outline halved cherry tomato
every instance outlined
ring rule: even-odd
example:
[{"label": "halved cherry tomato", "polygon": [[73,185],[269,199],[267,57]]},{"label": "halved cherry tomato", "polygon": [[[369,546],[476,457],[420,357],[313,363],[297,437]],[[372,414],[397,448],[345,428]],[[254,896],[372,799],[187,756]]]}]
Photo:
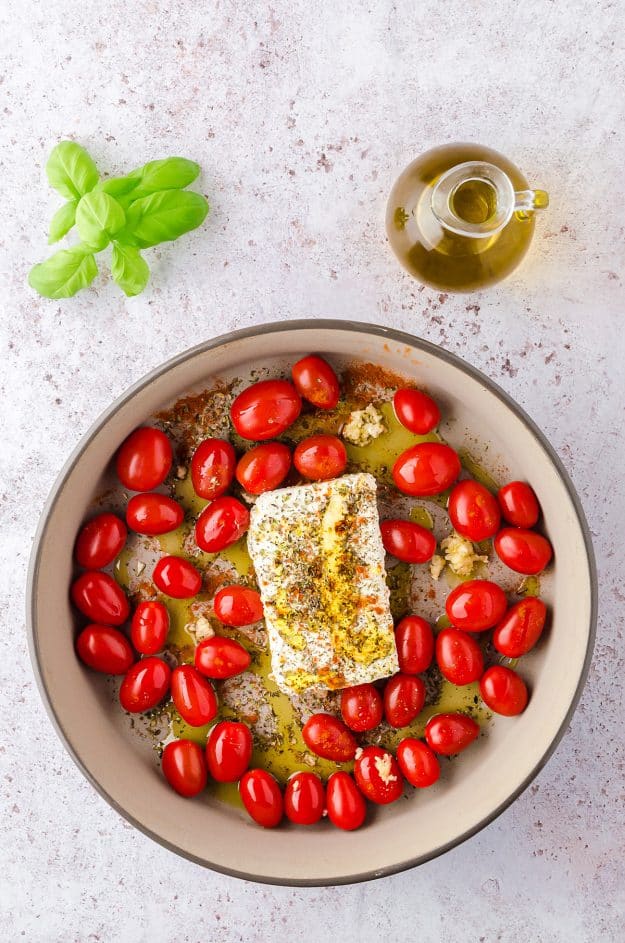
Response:
[{"label": "halved cherry tomato", "polygon": [[414,496],[432,496],[447,490],[457,479],[462,468],[457,453],[448,445],[434,442],[417,443],[402,453],[396,461],[393,468],[393,479],[398,489],[404,493]]},{"label": "halved cherry tomato", "polygon": [[191,726],[199,727],[209,723],[217,714],[218,704],[215,692],[212,686],[193,666],[186,664],[174,668],[171,678],[171,692],[174,705],[185,722]]},{"label": "halved cherry tomato", "polygon": [[493,643],[496,649],[507,657],[514,658],[520,657],[532,649],[542,634],[545,623],[547,611],[545,604],[537,597],[527,597],[511,607],[496,627],[493,633]]},{"label": "halved cherry tomato", "polygon": [[188,798],[196,796],[207,786],[207,774],[206,765],[201,747],[193,741],[182,739],[168,743],[163,750],[162,759],[162,770],[165,777],[174,790],[184,797]]},{"label": "halved cherry tomato", "polygon": [[347,462],[347,453],[343,442],[335,436],[319,434],[311,436],[299,442],[294,451],[293,462],[298,472],[304,477],[317,481],[326,480],[340,476],[346,468]]},{"label": "halved cherry tomato", "polygon": [[195,666],[203,674],[210,678],[217,679],[224,679],[232,677],[245,671],[249,667],[251,660],[250,654],[240,643],[233,639],[217,636],[204,639],[200,642],[195,651]]},{"label": "halved cherry tomato", "polygon": [[329,818],[333,825],[347,831],[355,830],[362,825],[366,816],[366,803],[364,798],[350,774],[343,771],[338,771],[330,775],[326,787],[326,805]]},{"label": "halved cherry tomato", "polygon": [[400,670],[404,674],[418,674],[427,670],[431,664],[434,652],[434,636],[431,626],[423,618],[413,615],[409,615],[400,620],[395,629],[395,638]]},{"label": "halved cherry tomato", "polygon": [[466,480],[458,483],[453,487],[449,498],[448,511],[452,525],[459,534],[473,541],[479,541],[487,539],[497,533],[502,519],[497,501],[488,489],[476,481]]},{"label": "halved cherry tomato", "polygon": [[339,382],[336,374],[332,367],[321,357],[314,355],[309,355],[295,363],[292,368],[292,374],[293,382],[299,394],[315,406],[322,409],[332,409],[337,405],[340,394]]},{"label": "halved cherry tomato", "polygon": [[191,462],[191,477],[194,490],[198,496],[207,500],[213,500],[226,492],[233,480],[236,463],[236,457],[234,447],[228,441],[216,438],[208,438],[201,442],[193,454]]},{"label": "halved cherry tomato", "polygon": [[283,797],[276,779],[263,769],[252,769],[245,773],[239,783],[239,792],[244,805],[251,818],[258,824],[266,828],[276,827],[283,817]]},{"label": "halved cherry tomato", "polygon": [[346,688],[341,691],[341,698],[340,707],[343,720],[350,729],[356,732],[362,732],[371,730],[378,726],[382,719],[383,713],[383,700],[381,694],[373,684],[365,683]]},{"label": "halved cherry tomato", "polygon": [[435,401],[428,395],[417,389],[398,389],[393,396],[393,405],[396,417],[403,426],[416,434],[425,435],[432,431],[440,423],[440,411]]},{"label": "halved cherry tomato", "polygon": [[173,456],[171,443],[165,433],[152,427],[140,427],[132,432],[119,448],[116,458],[116,469],[118,477],[125,488],[134,491],[150,491],[158,487],[165,479],[171,467]]},{"label": "halved cherry tomato", "polygon": [[71,596],[74,603],[81,612],[95,623],[110,625],[120,625],[127,620],[130,610],[126,595],[112,577],[105,573],[98,571],[88,571],[81,574],[73,583],[71,589]]},{"label": "halved cherry tomato", "polygon": [[502,486],[497,495],[502,514],[506,521],[515,526],[525,528],[531,528],[535,526],[538,520],[540,512],[539,504],[535,493],[529,484],[519,481],[514,481]]},{"label": "halved cherry tomato", "polygon": [[157,493],[141,493],[133,496],[128,503],[126,513],[126,519],[129,527],[137,533],[148,535],[158,535],[170,532],[179,527],[184,518],[184,510],[178,502],[168,496]]},{"label": "halved cherry tomato", "polygon": [[132,616],[130,634],[131,640],[136,650],[142,654],[152,655],[163,650],[166,642],[170,623],[168,610],[162,602],[153,600],[139,602]]},{"label": "halved cherry tomato", "polygon": [[228,496],[223,496],[218,498],[202,511],[196,523],[195,532],[196,541],[200,549],[206,552],[219,552],[239,540],[247,531],[249,524],[249,511],[240,501]]},{"label": "halved cherry tomato", "polygon": [[210,775],[216,782],[237,782],[249,767],[253,749],[253,739],[249,727],[244,723],[233,721],[221,721],[212,728],[209,734],[206,747],[206,758]]},{"label": "halved cherry tomato", "polygon": [[467,631],[474,632],[484,631],[496,625],[503,616],[507,608],[507,601],[504,591],[495,583],[485,580],[469,580],[457,586],[448,596],[446,602],[446,613],[454,627]]},{"label": "halved cherry tomato", "polygon": [[171,670],[166,662],[159,658],[153,657],[147,657],[133,664],[127,672],[122,682],[119,693],[120,704],[126,711],[134,713],[148,711],[157,705],[165,696],[169,690],[171,677]]},{"label": "halved cherry tomato", "polygon": [[311,771],[294,772],[289,778],[286,785],[284,797],[284,808],[287,818],[295,824],[304,825],[311,825],[316,823],[323,815],[325,800],[324,788],[320,778]]},{"label": "halved cherry tomato", "polygon": [[241,457],[236,467],[236,477],[239,483],[248,493],[256,495],[277,488],[287,476],[291,466],[291,454],[289,449],[285,444],[275,442],[261,444],[252,448]]},{"label": "halved cherry tomato", "polygon": [[279,437],[299,416],[301,409],[301,399],[296,389],[290,382],[283,380],[266,380],[254,384],[248,387],[237,396],[232,404],[230,412],[232,422],[237,433],[243,438],[256,441],[262,441]]},{"label": "halved cherry tomato", "polygon": [[183,558],[169,555],[161,558],[157,563],[153,572],[153,580],[158,589],[165,594],[173,598],[189,598],[196,595],[200,591],[202,584],[202,575],[193,565]]},{"label": "halved cherry tomato", "polygon": [[380,526],[383,545],[386,551],[402,561],[415,564],[424,563],[431,559],[436,549],[436,539],[430,530],[409,520],[401,519],[388,519],[381,522]]},{"label": "halved cherry tomato", "polygon": [[440,765],[436,756],[427,744],[415,738],[404,738],[397,748],[397,760],[400,768],[407,781],[413,786],[419,788],[425,788],[434,784],[440,778]]},{"label": "halved cherry tomato", "polygon": [[263,618],[263,608],[260,595],[256,590],[240,585],[232,585],[220,589],[215,596],[213,605],[215,613],[222,623],[229,626],[238,627],[253,624]]},{"label": "halved cherry tomato", "polygon": [[398,673],[388,680],[384,690],[384,711],[387,722],[394,728],[400,728],[406,726],[416,718],[423,708],[425,702],[426,692],[425,683],[420,677]]},{"label": "halved cherry tomato", "polygon": [[83,629],[79,635],[76,642],[77,653],[82,661],[93,670],[109,674],[118,675],[125,674],[134,661],[134,654],[131,646],[126,637],[118,630],[109,626],[94,624],[90,624]]},{"label": "halved cherry tomato", "polygon": [[517,673],[509,668],[500,665],[489,668],[483,676],[480,682],[480,693],[483,700],[490,709],[499,714],[506,716],[514,716],[519,714],[525,709],[528,699],[528,692],[525,683]]},{"label": "halved cherry tomato", "polygon": [[472,719],[464,714],[454,713],[437,714],[429,720],[425,729],[425,737],[428,745],[435,753],[448,756],[456,754],[467,748],[478,736],[480,729],[478,724]]},{"label": "halved cherry tomato", "polygon": [[482,651],[477,641],[467,633],[454,628],[446,628],[439,633],[436,640],[436,653],[437,663],[442,675],[453,684],[461,686],[474,682],[482,676],[484,669],[484,663]]},{"label": "halved cherry tomato", "polygon": [[321,757],[339,762],[344,762],[354,759],[357,747],[356,740],[351,732],[343,722],[335,716],[324,713],[318,713],[311,716],[303,727],[302,734],[304,741],[311,751]]},{"label": "halved cherry tomato", "polygon": [[356,760],[354,766],[354,776],[359,789],[367,799],[377,804],[388,804],[399,799],[403,791],[403,778],[397,762],[391,753],[377,746],[366,746]]},{"label": "halved cherry tomato", "polygon": [[527,575],[534,575],[540,573],[549,563],[553,555],[552,547],[548,539],[535,531],[519,528],[503,528],[494,539],[494,547],[497,554],[504,564],[514,571]]},{"label": "halved cherry tomato", "polygon": [[127,529],[123,521],[114,514],[102,513],[89,520],[80,530],[75,547],[75,557],[77,562],[81,567],[94,570],[105,567],[114,560],[124,547],[127,536]]}]

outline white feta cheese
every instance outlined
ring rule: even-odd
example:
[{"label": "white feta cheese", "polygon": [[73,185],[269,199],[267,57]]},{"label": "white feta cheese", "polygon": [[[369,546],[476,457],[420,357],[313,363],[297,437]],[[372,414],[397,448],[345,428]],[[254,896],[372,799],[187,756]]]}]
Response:
[{"label": "white feta cheese", "polygon": [[386,431],[382,415],[373,404],[369,404],[365,409],[353,411],[348,418],[341,432],[342,437],[353,444],[362,447],[367,445]]}]

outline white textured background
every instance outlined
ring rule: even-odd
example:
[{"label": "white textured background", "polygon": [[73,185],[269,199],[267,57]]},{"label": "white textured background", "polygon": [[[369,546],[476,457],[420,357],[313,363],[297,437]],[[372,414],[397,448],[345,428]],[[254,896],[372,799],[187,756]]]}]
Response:
[{"label": "white textured background", "polygon": [[[625,98],[622,0],[572,2],[447,0],[342,2],[201,0],[45,0],[2,1],[0,81],[0,304],[2,308],[2,653],[0,667],[0,940],[5,941],[164,943],[293,940],[576,943],[625,940],[625,824],[623,507]],[[498,381],[528,410],[554,443],[579,489],[596,542],[601,585],[601,616],[594,662],[580,708],[557,753],[529,790],[493,825],[455,851],[417,870],[365,886],[311,890],[263,887],[221,877],[178,859],[127,826],[83,780],[52,732],[35,688],[24,641],[23,590],[31,537],[48,490],[70,449],[112,398],[164,359],[207,337],[255,322],[317,315],[374,321],[406,329],[458,352]],[[469,139],[501,149],[520,165],[532,183],[551,191],[552,205],[540,220],[531,256],[517,274],[495,290],[440,300],[404,275],[386,246],[382,223],[386,197],[397,172],[419,152],[437,143]],[[28,267],[46,256],[46,224],[58,201],[46,184],[43,167],[52,145],[68,135],[86,145],[102,169],[119,173],[152,158],[181,153],[202,163],[201,186],[214,207],[205,227],[175,244],[147,252],[154,276],[144,295],[128,302],[105,277],[71,301],[42,301],[25,286]]]}]

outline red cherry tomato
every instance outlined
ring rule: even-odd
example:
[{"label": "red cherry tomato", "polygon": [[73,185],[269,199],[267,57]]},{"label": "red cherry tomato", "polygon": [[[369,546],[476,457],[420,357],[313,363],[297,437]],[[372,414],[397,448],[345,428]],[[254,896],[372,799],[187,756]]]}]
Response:
[{"label": "red cherry tomato", "polygon": [[452,525],[459,534],[473,541],[479,541],[487,539],[495,535],[500,527],[501,516],[497,501],[488,489],[478,482],[470,480],[465,480],[456,484],[452,490],[449,498],[448,511]]},{"label": "red cherry tomato", "polygon": [[511,607],[493,632],[493,643],[496,649],[508,658],[517,658],[522,656],[532,649],[542,634],[545,623],[547,611],[545,604],[537,597],[527,597]]},{"label": "red cherry tomato", "polygon": [[515,671],[503,666],[493,666],[486,671],[480,682],[480,691],[482,699],[489,708],[499,714],[506,716],[514,716],[520,714],[525,709],[528,699],[528,692],[525,683]]},{"label": "red cherry tomato", "polygon": [[251,818],[258,824],[266,828],[276,827],[283,817],[283,797],[276,779],[263,769],[252,769],[245,773],[239,783],[239,792],[244,805]]},{"label": "red cherry tomato", "polygon": [[206,748],[206,756],[209,772],[213,780],[220,782],[237,782],[249,767],[253,749],[253,739],[249,727],[243,723],[232,721],[223,721],[216,724],[211,730],[208,737]]},{"label": "red cherry tomato", "polygon": [[287,476],[291,466],[291,453],[286,445],[276,442],[257,445],[244,454],[239,461],[236,468],[236,477],[240,485],[250,494],[259,494],[279,487]]},{"label": "red cherry tomato", "polygon": [[469,580],[457,586],[448,596],[446,602],[446,613],[454,627],[467,631],[474,632],[484,631],[496,625],[503,616],[507,608],[507,601],[504,591],[495,583],[485,580]]},{"label": "red cherry tomato", "polygon": [[127,620],[130,610],[126,595],[112,577],[105,573],[97,571],[87,571],[79,576],[71,586],[71,597],[77,608],[88,618],[97,623],[112,625],[120,625]]},{"label": "red cherry tomato", "polygon": [[134,654],[131,646],[126,637],[117,629],[105,625],[91,624],[82,630],[77,639],[76,644],[77,652],[80,658],[86,665],[94,670],[108,674],[117,675],[125,674],[134,661]]},{"label": "red cherry tomato", "polygon": [[147,535],[158,535],[170,532],[179,527],[184,518],[184,510],[178,502],[167,496],[156,493],[144,493],[133,496],[128,503],[126,513],[126,519],[129,527],[136,532]]},{"label": "red cherry tomato", "polygon": [[163,650],[166,643],[170,622],[167,608],[162,602],[150,600],[139,602],[132,617],[130,633],[132,643],[137,651],[146,655],[152,655]]},{"label": "red cherry tomato", "polygon": [[310,750],[318,756],[338,762],[345,762],[354,759],[357,746],[356,741],[352,733],[342,721],[333,715],[322,713],[318,713],[310,717],[304,726],[302,732],[303,739]]},{"label": "red cherry tomato", "polygon": [[205,787],[207,783],[207,770],[201,747],[193,741],[181,739],[168,743],[163,750],[162,759],[162,770],[165,777],[172,788],[182,796],[188,798],[198,795]]},{"label": "red cherry tomato", "polygon": [[467,715],[455,713],[437,714],[429,720],[425,729],[425,737],[428,745],[435,753],[448,756],[461,752],[473,742],[478,736],[480,729],[478,724]]},{"label": "red cherry tomato", "polygon": [[243,438],[256,441],[262,441],[279,437],[299,416],[301,409],[301,399],[296,389],[290,382],[283,380],[266,380],[254,384],[242,391],[236,398],[232,404],[230,412],[232,422],[237,433]]},{"label": "red cherry tomato", "polygon": [[422,679],[413,675],[406,675],[399,673],[389,679],[384,690],[384,711],[387,722],[394,728],[400,728],[408,725],[416,718],[423,708],[425,702],[426,692],[425,684]]},{"label": "red cherry tomato", "polygon": [[401,424],[415,434],[426,435],[436,428],[440,421],[440,411],[436,403],[430,396],[416,389],[398,389],[394,395],[393,400],[393,405],[396,417]]},{"label": "red cherry tomato", "polygon": [[309,355],[298,361],[292,368],[292,374],[293,382],[299,394],[315,406],[322,409],[332,409],[337,405],[340,394],[339,382],[336,374],[332,367],[321,357],[313,355]]},{"label": "red cherry tomato", "polygon": [[497,554],[504,564],[514,571],[527,575],[534,575],[540,573],[549,563],[553,555],[552,547],[548,539],[535,531],[519,528],[503,528],[494,539],[494,547]]},{"label": "red cherry tomato", "polygon": [[199,727],[208,723],[217,715],[218,705],[215,693],[211,685],[193,666],[186,664],[176,667],[173,671],[171,678],[171,693],[174,704],[178,712],[185,722],[191,726]]},{"label": "red cherry tomato", "polygon": [[453,684],[460,686],[474,682],[482,676],[484,669],[483,655],[480,647],[476,640],[464,632],[454,628],[446,628],[439,633],[436,640],[436,653],[437,663],[442,675]]},{"label": "red cherry tomato", "polygon": [[154,657],[147,657],[137,662],[130,667],[123,680],[120,688],[119,695],[121,706],[127,711],[133,713],[148,711],[157,705],[165,696],[169,690],[171,677],[171,669],[162,659]]},{"label": "red cherry tomato", "polygon": [[343,442],[337,437],[330,435],[314,435],[299,442],[294,452],[293,461],[298,472],[304,477],[317,481],[326,480],[340,476],[346,468],[347,462],[347,453]]},{"label": "red cherry tomato", "polygon": [[341,715],[347,727],[356,732],[362,732],[371,730],[378,726],[382,719],[383,713],[383,700],[381,694],[373,684],[365,683],[346,688],[341,691]]},{"label": "red cherry tomato", "polygon": [[116,469],[118,477],[123,486],[132,491],[150,491],[158,487],[165,479],[171,467],[173,456],[172,448],[169,439],[162,431],[149,427],[141,427],[132,432],[122,444],[116,456]]},{"label": "red cherry tomato", "polygon": [[205,639],[200,642],[195,651],[195,666],[203,674],[210,678],[217,679],[225,679],[244,672],[250,665],[251,657],[248,651],[239,643],[233,639],[217,636]]},{"label": "red cherry tomato", "polygon": [[515,526],[525,528],[531,528],[535,526],[538,520],[540,512],[539,504],[535,493],[528,483],[518,481],[514,481],[502,486],[497,495],[501,512],[506,521]]},{"label": "red cherry tomato", "polygon": [[77,562],[81,567],[94,570],[105,567],[114,560],[124,547],[127,535],[127,529],[123,521],[114,514],[102,513],[91,519],[82,527],[77,539],[75,549],[75,557]]},{"label": "red cherry tomato", "polygon": [[400,670],[404,674],[418,674],[427,670],[431,664],[434,652],[434,636],[431,626],[421,617],[412,615],[402,618],[395,629],[395,638]]},{"label": "red cherry tomato", "polygon": [[240,501],[228,496],[223,496],[218,498],[202,511],[196,523],[195,532],[196,541],[200,549],[206,552],[219,552],[239,540],[247,531],[249,524],[249,511]]},{"label": "red cherry tomato", "polygon": [[355,762],[354,769],[354,777],[359,788],[365,797],[376,804],[388,804],[399,799],[403,791],[403,778],[399,767],[393,755],[378,746],[366,746]]},{"label": "red cherry tomato", "polygon": [[393,478],[398,489],[404,493],[414,496],[432,496],[447,490],[457,479],[461,470],[460,461],[455,451],[450,447],[441,443],[424,442],[410,447],[399,456],[393,467]]},{"label": "red cherry tomato", "polygon": [[362,825],[366,816],[366,803],[364,798],[350,774],[342,771],[337,771],[329,777],[326,788],[326,805],[329,818],[333,825],[347,831],[355,830]]},{"label": "red cherry tomato", "polygon": [[397,749],[397,761],[404,776],[411,785],[418,788],[425,788],[431,786],[440,778],[440,764],[435,754],[423,741],[413,738],[407,738],[402,740]]},{"label": "red cherry tomato", "polygon": [[213,500],[226,492],[233,480],[236,463],[236,455],[233,447],[228,441],[216,438],[209,438],[200,443],[192,456],[191,465],[191,477],[194,490],[198,496],[207,500]]},{"label": "red cherry tomato", "polygon": [[380,525],[383,545],[386,551],[401,561],[417,564],[426,562],[431,559],[436,549],[436,540],[432,532],[424,527],[409,520],[399,519],[383,520]]},{"label": "red cherry tomato", "polygon": [[200,591],[202,584],[202,577],[199,571],[185,559],[175,556],[165,556],[158,561],[153,572],[153,580],[158,589],[165,594],[173,598],[189,598],[196,595]]},{"label": "red cherry tomato", "polygon": [[324,787],[318,775],[305,771],[292,774],[287,781],[284,797],[284,808],[287,818],[295,824],[304,825],[311,825],[316,823],[322,816],[324,810],[325,800]]},{"label": "red cherry tomato", "polygon": [[263,607],[259,593],[255,590],[239,585],[223,587],[217,593],[214,599],[214,612],[221,622],[229,626],[238,627],[253,624],[263,618]]}]

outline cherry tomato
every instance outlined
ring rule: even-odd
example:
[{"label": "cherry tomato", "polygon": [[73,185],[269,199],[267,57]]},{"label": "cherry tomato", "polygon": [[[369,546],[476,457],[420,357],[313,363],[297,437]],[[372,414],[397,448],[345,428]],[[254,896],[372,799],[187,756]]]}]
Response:
[{"label": "cherry tomato", "polygon": [[252,769],[245,773],[239,783],[239,792],[244,805],[251,818],[258,824],[266,828],[276,827],[283,817],[283,797],[276,779],[263,769]]},{"label": "cherry tomato", "polygon": [[413,615],[409,615],[400,620],[395,629],[395,638],[400,670],[404,674],[418,674],[427,670],[431,664],[434,652],[434,636],[431,626],[423,618]]},{"label": "cherry tomato", "polygon": [[547,611],[545,604],[537,597],[527,597],[511,607],[494,630],[492,640],[496,649],[507,657],[514,658],[520,657],[532,649],[542,634],[545,623]]},{"label": "cherry tomato", "polygon": [[196,796],[207,786],[207,774],[206,765],[201,747],[193,741],[182,739],[168,743],[163,750],[162,759],[162,770],[165,777],[174,790],[184,797],[188,798]]},{"label": "cherry tomato", "polygon": [[377,746],[366,746],[354,763],[354,776],[359,789],[367,799],[377,804],[386,804],[396,801],[403,793],[403,778],[397,762],[391,753]]},{"label": "cherry tomato", "polygon": [[140,427],[130,434],[119,449],[116,458],[116,469],[118,477],[123,486],[132,491],[150,491],[158,487],[165,479],[171,467],[173,456],[172,448],[169,439],[162,431],[149,427]]},{"label": "cherry tomato", "polygon": [[134,661],[134,654],[131,646],[126,637],[117,629],[105,625],[91,624],[82,630],[77,639],[76,644],[77,652],[80,658],[86,665],[94,670],[108,674],[117,675],[125,674]]},{"label": "cherry tomato", "polygon": [[147,535],[158,535],[170,532],[179,527],[184,518],[184,510],[178,502],[167,496],[156,493],[144,493],[133,496],[128,503],[126,513],[126,519],[129,527],[136,532]]},{"label": "cherry tomato", "polygon": [[130,635],[132,643],[137,651],[146,655],[152,655],[163,650],[166,642],[169,629],[169,614],[167,608],[162,602],[150,600],[141,602],[137,605],[131,621]]},{"label": "cherry tomato", "polygon": [[415,738],[404,738],[397,748],[397,761],[404,776],[411,785],[418,788],[425,788],[431,786],[440,778],[440,764],[435,754],[424,742]]},{"label": "cherry tomato", "polygon": [[220,782],[237,782],[249,767],[253,749],[253,739],[250,729],[246,724],[234,721],[221,721],[212,728],[209,734],[206,747],[206,756],[209,772],[213,780]]},{"label": "cherry tomato", "polygon": [[463,536],[473,541],[482,541],[495,535],[499,529],[501,518],[498,502],[488,489],[478,482],[470,480],[465,480],[456,484],[450,494],[448,505],[448,511],[451,522],[456,531]]},{"label": "cherry tomato", "polygon": [[193,666],[186,664],[174,668],[171,678],[171,693],[174,704],[178,712],[185,722],[191,726],[198,727],[208,723],[217,715],[218,705],[215,693],[211,685]]},{"label": "cherry tomato", "polygon": [[242,391],[236,398],[232,404],[230,412],[232,422],[237,433],[243,438],[256,441],[262,441],[279,437],[299,416],[301,409],[301,399],[296,389],[290,382],[283,380],[266,380],[254,384]]},{"label": "cherry tomato", "polygon": [[381,694],[373,684],[365,683],[346,688],[341,691],[341,698],[340,707],[343,720],[350,729],[356,732],[362,732],[371,730],[378,726],[382,719],[383,713],[383,700]]},{"label": "cherry tomato", "polygon": [[223,496],[218,498],[202,511],[196,523],[195,532],[196,541],[200,549],[206,552],[219,552],[239,540],[247,531],[249,524],[249,511],[240,501],[228,496]]},{"label": "cherry tomato", "polygon": [[134,663],[130,668],[123,679],[120,689],[119,696],[121,706],[127,711],[133,713],[148,711],[157,705],[165,696],[169,690],[171,677],[171,670],[164,660],[154,657],[148,657]]},{"label": "cherry tomato", "polygon": [[455,451],[450,447],[441,443],[424,442],[414,445],[402,453],[396,461],[393,468],[393,479],[398,489],[404,493],[414,496],[432,496],[447,490],[457,479],[461,470],[460,461]]},{"label": "cherry tomato", "polygon": [[165,556],[158,561],[153,572],[153,580],[158,589],[165,594],[173,598],[189,598],[196,595],[200,591],[202,584],[202,577],[199,571],[193,565],[183,558],[175,556]]},{"label": "cherry tomato", "polygon": [[236,463],[236,457],[234,448],[228,441],[216,438],[209,438],[200,443],[192,456],[191,465],[191,477],[194,490],[198,496],[207,500],[213,500],[226,492],[233,480]]},{"label": "cherry tomato", "polygon": [[479,725],[469,717],[463,714],[453,713],[437,714],[429,720],[425,729],[425,737],[428,745],[435,753],[448,756],[461,752],[477,738],[480,730]]},{"label": "cherry tomato", "polygon": [[220,589],[215,596],[213,605],[215,613],[221,622],[229,626],[238,627],[253,624],[263,618],[263,608],[260,596],[256,590],[240,585],[232,585]]},{"label": "cherry tomato", "polygon": [[82,527],[77,539],[75,549],[75,557],[77,562],[81,567],[94,570],[105,567],[114,560],[124,547],[127,536],[127,529],[123,521],[114,514],[102,513],[91,519]]},{"label": "cherry tomato", "polygon": [[71,597],[77,608],[88,618],[94,622],[110,625],[120,625],[127,620],[130,610],[126,595],[112,577],[105,573],[97,571],[87,571],[79,576],[71,586]]},{"label": "cherry tomato", "polygon": [[393,405],[396,417],[401,424],[415,434],[426,435],[438,426],[440,419],[440,411],[436,403],[430,396],[416,389],[400,389],[395,392],[393,399]]},{"label": "cherry tomato", "polygon": [[289,449],[286,445],[276,442],[259,444],[247,452],[239,460],[236,469],[236,477],[240,485],[250,494],[256,495],[277,488],[287,476],[291,466],[291,454]]},{"label": "cherry tomato", "polygon": [[292,368],[292,374],[293,382],[299,394],[315,406],[322,409],[332,409],[337,405],[340,394],[339,382],[336,374],[332,367],[321,357],[314,355],[309,355],[298,361]]},{"label": "cherry tomato", "polygon": [[352,733],[342,721],[333,715],[322,713],[318,713],[311,716],[303,727],[302,734],[304,740],[309,749],[318,756],[338,762],[345,762],[353,759],[355,755],[357,746],[356,741]]},{"label": "cherry tomato", "polygon": [[338,771],[330,775],[326,788],[326,805],[329,818],[333,825],[347,831],[355,830],[362,825],[366,816],[366,803],[364,798],[350,774],[343,771]]},{"label": "cherry tomato", "polygon": [[386,551],[402,561],[417,564],[426,562],[431,559],[436,549],[436,540],[431,531],[420,525],[409,520],[399,519],[383,520],[380,525],[383,545]]},{"label": "cherry tomato", "polygon": [[549,563],[553,555],[552,547],[548,539],[535,531],[519,528],[503,528],[494,539],[494,548],[500,559],[511,569],[525,575],[534,575],[540,573]]},{"label": "cherry tomato", "polygon": [[347,453],[343,442],[337,437],[330,435],[314,435],[299,442],[294,452],[293,462],[297,470],[302,476],[316,481],[332,479],[341,475],[347,466]]},{"label": "cherry tomato", "polygon": [[525,528],[531,528],[535,526],[538,520],[540,512],[539,504],[535,493],[528,483],[518,481],[514,481],[502,486],[497,495],[501,512],[506,521],[515,526]]},{"label": "cherry tomato", "polygon": [[439,633],[436,640],[436,653],[437,663],[442,675],[453,684],[460,686],[474,682],[482,676],[484,669],[483,655],[480,646],[474,638],[455,628],[446,628]]},{"label": "cherry tomato", "polygon": [[384,711],[387,722],[394,728],[400,728],[406,726],[416,718],[423,708],[425,702],[426,690],[424,681],[419,677],[398,673],[388,680],[384,690]]},{"label": "cherry tomato", "polygon": [[243,672],[250,666],[251,658],[249,653],[240,643],[233,639],[217,636],[205,639],[200,642],[195,651],[195,666],[202,674],[214,679],[227,679]]},{"label": "cherry tomato", "polygon": [[520,714],[525,709],[528,699],[528,691],[524,682],[516,672],[509,668],[502,666],[493,666],[486,671],[480,682],[480,691],[482,699],[489,708],[499,714],[506,716],[514,716]]},{"label": "cherry tomato", "polygon": [[467,631],[474,632],[483,631],[493,627],[503,616],[507,608],[507,601],[504,591],[495,583],[485,580],[469,580],[457,586],[448,596],[446,602],[446,613],[454,627]]},{"label": "cherry tomato", "polygon": [[284,808],[287,818],[295,824],[304,825],[311,825],[316,823],[322,816],[324,810],[325,798],[324,788],[319,776],[311,772],[304,771],[292,774],[287,781],[284,797]]}]

